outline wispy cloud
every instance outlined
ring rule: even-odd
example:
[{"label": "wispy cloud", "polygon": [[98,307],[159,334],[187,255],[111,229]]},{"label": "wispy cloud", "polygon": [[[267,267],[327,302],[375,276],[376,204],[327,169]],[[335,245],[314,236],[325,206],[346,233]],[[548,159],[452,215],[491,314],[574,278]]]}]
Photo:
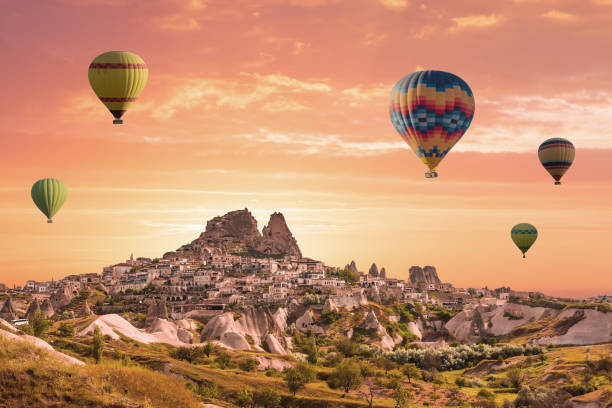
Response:
[{"label": "wispy cloud", "polygon": [[317,134],[277,132],[261,128],[258,132],[239,135],[239,137],[245,138],[249,140],[261,143],[269,143],[287,146],[287,151],[291,153],[308,155],[319,154],[326,154],[338,156],[347,156],[360,157],[384,154],[408,148],[406,144],[402,141],[369,141],[365,142],[359,141],[353,141],[338,135],[328,134]]},{"label": "wispy cloud", "polygon": [[456,17],[451,20],[456,24],[450,29],[455,31],[464,29],[473,28],[481,29],[490,27],[495,26],[502,23],[505,19],[503,16],[495,14],[488,15],[474,15],[462,17]]},{"label": "wispy cloud", "polygon": [[379,0],[379,2],[383,5],[392,9],[405,9],[409,6],[410,2],[407,0]]},{"label": "wispy cloud", "polygon": [[557,21],[562,22],[566,22],[575,21],[577,18],[577,16],[572,14],[556,10],[551,10],[541,15],[544,17],[548,19]]},{"label": "wispy cloud", "polygon": [[241,73],[240,77],[233,79],[213,79],[207,78],[187,80],[177,87],[168,101],[157,106],[153,110],[150,116],[162,120],[170,119],[178,110],[190,110],[197,107],[207,110],[223,108],[244,109],[256,103],[267,102],[261,105],[262,109],[275,112],[284,110],[291,111],[306,109],[306,106],[294,100],[287,99],[287,95],[306,93],[327,93],[331,91],[331,87],[327,84],[319,81],[311,82],[298,79],[279,74],[264,75],[245,73]]}]

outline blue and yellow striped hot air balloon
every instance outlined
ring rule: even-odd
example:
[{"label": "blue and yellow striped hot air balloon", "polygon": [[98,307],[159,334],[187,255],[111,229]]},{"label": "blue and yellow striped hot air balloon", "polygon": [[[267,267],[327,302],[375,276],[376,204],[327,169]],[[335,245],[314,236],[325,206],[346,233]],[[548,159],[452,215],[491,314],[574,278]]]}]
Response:
[{"label": "blue and yellow striped hot air balloon", "polygon": [[475,101],[471,90],[467,83],[457,76],[451,73],[429,70],[431,71],[419,71],[406,76],[396,83],[391,92],[389,111],[392,123],[397,131],[415,153],[430,169],[425,175],[427,178],[437,177],[436,167],[467,130],[473,118],[475,109]]},{"label": "blue and yellow striped hot air balloon", "polygon": [[521,251],[523,254],[523,258],[525,258],[525,254],[530,248],[536,240],[538,235],[538,231],[533,225],[526,223],[521,223],[514,226],[511,231],[511,238],[516,245]]},{"label": "blue and yellow striped hot air balloon", "polygon": [[543,166],[555,180],[555,185],[559,185],[561,184],[560,180],[572,164],[575,156],[575,148],[571,142],[562,138],[552,138],[543,142],[539,147],[538,152],[538,156]]},{"label": "blue and yellow striped hot air balloon", "polygon": [[123,124],[121,118],[131,105],[138,97],[146,85],[148,77],[148,69],[144,61],[137,55],[124,51],[110,51],[96,57],[90,65],[88,73],[89,81],[94,92],[115,118],[113,124]]}]

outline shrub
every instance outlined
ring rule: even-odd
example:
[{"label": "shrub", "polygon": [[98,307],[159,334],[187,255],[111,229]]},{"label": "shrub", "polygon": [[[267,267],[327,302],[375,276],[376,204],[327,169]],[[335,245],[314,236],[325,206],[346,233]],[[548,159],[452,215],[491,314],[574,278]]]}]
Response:
[{"label": "shrub", "polygon": [[478,344],[474,345],[463,345],[456,347],[444,347],[435,349],[431,348],[423,349],[398,349],[393,351],[385,352],[384,356],[400,364],[412,363],[423,369],[428,368],[435,368],[441,371],[455,370],[469,367],[474,365],[483,360],[497,359],[500,355],[505,358],[522,355],[534,355],[542,353],[542,348],[538,346],[526,345],[505,345],[502,347],[496,347],[485,344]]},{"label": "shrub", "polygon": [[461,377],[457,377],[455,380],[455,384],[460,387],[464,387],[466,385],[466,381],[465,378]]},{"label": "shrub", "polygon": [[204,382],[200,384],[196,391],[198,395],[199,395],[204,398],[217,398],[219,395],[218,387],[217,382],[213,380],[213,381],[208,382]]},{"label": "shrub", "polygon": [[219,368],[223,369],[230,368],[232,365],[232,359],[230,354],[226,352],[224,352],[220,354],[215,358],[215,363],[217,364]]},{"label": "shrub", "polygon": [[96,326],[93,332],[93,336],[92,353],[96,362],[96,363],[100,363],[103,354],[104,346],[104,339],[101,333],[100,328]]},{"label": "shrub", "polygon": [[62,322],[58,328],[57,330],[57,334],[61,337],[70,337],[74,336],[74,329],[70,325],[65,322]]},{"label": "shrub", "polygon": [[253,401],[255,406],[263,408],[275,408],[280,406],[280,402],[281,398],[279,393],[275,390],[269,387],[265,387],[259,391],[256,391],[253,395]]},{"label": "shrub", "polygon": [[336,310],[333,309],[328,311],[322,313],[322,314],[319,320],[320,323],[327,325],[331,324],[336,321],[340,318],[340,313]]},{"label": "shrub", "polygon": [[485,388],[483,388],[479,390],[477,394],[478,397],[481,398],[492,401],[495,399],[495,394]]},{"label": "shrub", "polygon": [[251,357],[249,357],[245,359],[240,361],[238,365],[241,370],[249,372],[255,371],[259,365],[259,361]]}]

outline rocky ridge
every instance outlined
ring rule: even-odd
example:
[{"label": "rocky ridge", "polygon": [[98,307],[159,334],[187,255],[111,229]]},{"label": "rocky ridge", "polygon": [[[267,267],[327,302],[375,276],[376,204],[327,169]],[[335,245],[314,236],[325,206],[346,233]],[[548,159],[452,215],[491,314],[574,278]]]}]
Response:
[{"label": "rocky ridge", "polygon": [[185,257],[210,257],[216,254],[241,253],[257,253],[270,256],[293,256],[298,258],[302,257],[300,249],[287,224],[283,215],[277,212],[272,214],[268,223],[260,233],[257,227],[257,222],[247,208],[230,212],[222,216],[215,217],[207,222],[206,228],[197,239],[188,244],[182,246],[175,252],[165,253],[164,258],[172,257],[178,254]]}]

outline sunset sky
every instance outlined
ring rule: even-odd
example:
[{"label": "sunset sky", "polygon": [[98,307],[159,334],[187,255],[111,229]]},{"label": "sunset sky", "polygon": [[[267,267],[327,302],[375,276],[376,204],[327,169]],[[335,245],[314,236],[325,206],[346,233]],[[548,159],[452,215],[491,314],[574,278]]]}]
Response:
[{"label": "sunset sky", "polygon": [[[610,235],[612,231],[612,0],[98,0],[0,1],[0,51],[2,55],[0,113],[0,282],[22,285],[26,279],[46,280],[74,273],[101,272],[102,267],[135,256],[157,257],[197,237],[208,219],[235,209],[249,208],[262,228],[272,211],[282,211],[304,255],[341,267],[353,259],[364,272],[373,261],[392,276],[407,280],[410,265],[435,265],[442,280],[459,287],[508,286],[518,290],[539,290],[548,294],[579,297],[612,294]],[[390,88],[403,76],[420,69],[437,69],[456,73],[472,87],[476,102],[476,114],[469,130],[440,165],[438,180],[423,179],[426,169],[394,130],[387,113]],[[142,56],[149,68],[149,83],[119,127],[89,87],[86,71],[93,57],[110,50],[127,50]],[[537,148],[543,140],[555,136],[571,139],[577,150],[574,164],[557,187],[538,161]],[[44,177],[58,177],[68,185],[68,200],[51,225],[30,201],[31,184]],[[524,259],[509,237],[512,225],[528,221],[539,229],[539,238]]]}]

